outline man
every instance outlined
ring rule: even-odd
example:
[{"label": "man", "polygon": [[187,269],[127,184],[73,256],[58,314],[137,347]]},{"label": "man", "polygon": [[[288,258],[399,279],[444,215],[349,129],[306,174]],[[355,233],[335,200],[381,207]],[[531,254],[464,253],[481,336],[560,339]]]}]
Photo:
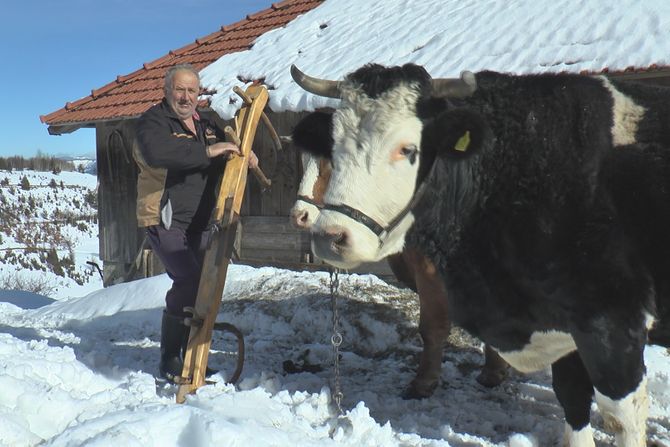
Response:
[{"label": "man", "polygon": [[[185,64],[168,68],[164,83],[164,99],[140,116],[137,129],[137,142],[133,152],[139,167],[137,209],[138,226],[146,228],[149,243],[162,262],[173,284],[166,294],[166,307],[163,313],[161,329],[159,375],[172,383],[181,374],[189,329],[184,324],[184,308],[195,304],[204,254],[210,235],[209,222],[216,199],[216,186],[225,166],[225,160],[240,152],[238,147],[228,142],[214,142],[224,137],[214,124],[199,114],[196,108],[200,89],[199,74],[191,65]],[[252,151],[249,162],[251,168],[259,162]]]}]

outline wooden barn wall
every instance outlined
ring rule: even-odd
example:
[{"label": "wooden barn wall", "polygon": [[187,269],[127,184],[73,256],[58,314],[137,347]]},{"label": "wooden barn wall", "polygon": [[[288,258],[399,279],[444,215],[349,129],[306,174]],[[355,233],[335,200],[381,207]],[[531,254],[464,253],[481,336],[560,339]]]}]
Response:
[{"label": "wooden barn wall", "polygon": [[127,280],[131,270],[144,236],[143,232],[138,230],[135,211],[136,197],[137,166],[132,157],[132,144],[135,133],[135,119],[115,122],[101,123],[96,126],[97,163],[99,184],[98,193],[99,239],[100,257],[103,261],[104,284],[109,285]]}]

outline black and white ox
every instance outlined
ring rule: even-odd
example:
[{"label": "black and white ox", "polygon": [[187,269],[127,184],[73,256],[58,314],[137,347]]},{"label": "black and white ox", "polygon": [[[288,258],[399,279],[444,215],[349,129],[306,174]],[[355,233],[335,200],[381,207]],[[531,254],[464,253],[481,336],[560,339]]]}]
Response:
[{"label": "black and white ox", "polygon": [[464,73],[460,80],[432,80],[422,67],[410,64],[400,67],[364,66],[337,82],[312,78],[291,67],[295,81],[311,93],[341,98],[340,106],[332,118],[332,145],[316,155],[332,158],[333,170],[320,215],[312,227],[314,254],[334,265],[345,269],[401,251],[406,243],[416,247],[436,265],[444,281],[452,321],[494,347],[514,367],[526,373],[552,365],[553,389],[566,415],[565,445],[594,446],[589,412],[594,395],[606,427],[615,433],[618,447],[646,446],[647,393],[643,352],[648,340],[668,346],[670,339],[669,317],[670,267],[670,94],[669,90],[597,77],[561,74],[514,76],[490,72]]},{"label": "black and white ox", "polygon": [[[419,298],[419,330],[423,346],[415,376],[403,392],[403,398],[414,399],[430,397],[438,385],[441,376],[442,356],[451,328],[445,288],[434,264],[415,248],[405,246],[402,252],[388,256],[387,261],[398,281],[417,293]],[[298,190],[298,197],[290,213],[290,221],[296,227],[303,230],[309,230],[319,215],[323,204],[323,196],[327,188],[332,170],[332,166],[329,159],[319,158],[306,151],[313,151],[321,145],[332,146],[332,141],[327,141],[330,137],[330,126],[331,116],[327,113],[314,113],[302,120],[295,128],[292,135],[293,143],[302,150],[303,175]],[[484,351],[485,359],[484,364],[476,379],[482,386],[493,387],[499,385],[507,376],[508,365],[489,346],[485,346]]]}]

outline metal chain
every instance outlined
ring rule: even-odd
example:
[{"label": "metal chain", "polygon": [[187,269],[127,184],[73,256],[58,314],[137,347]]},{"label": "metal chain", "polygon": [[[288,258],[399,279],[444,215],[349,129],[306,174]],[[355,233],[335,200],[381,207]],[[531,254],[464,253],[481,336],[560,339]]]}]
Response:
[{"label": "metal chain", "polygon": [[339,331],[339,316],[337,306],[337,297],[339,285],[339,273],[338,269],[330,269],[330,290],[332,309],[332,321],[333,327],[331,341],[333,347],[334,365],[334,390],[332,394],[333,400],[335,401],[339,414],[342,415],[343,411],[341,406],[341,402],[343,398],[343,394],[341,390],[339,358],[339,348],[342,343],[343,339],[342,335]]}]

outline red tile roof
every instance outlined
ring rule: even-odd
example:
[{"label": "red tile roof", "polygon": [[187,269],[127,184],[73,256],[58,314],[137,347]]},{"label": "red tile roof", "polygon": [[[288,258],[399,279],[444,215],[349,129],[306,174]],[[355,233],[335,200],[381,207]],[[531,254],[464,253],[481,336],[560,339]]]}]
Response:
[{"label": "red tile roof", "polygon": [[266,32],[285,25],[299,15],[307,12],[321,4],[324,0],[285,0],[274,4],[268,9],[249,15],[244,19],[233,24],[224,26],[219,30],[192,43],[151,62],[143,64],[142,68],[123,76],[117,76],[116,80],[100,88],[92,90],[90,95],[73,102],[66,103],[65,107],[49,114],[40,116],[42,122],[49,125],[49,132],[54,134],[70,132],[82,127],[90,126],[93,122],[133,117],[137,116],[163,98],[163,80],[166,69],[176,64],[190,63],[199,71],[224,55],[249,49],[255,39]]}]

